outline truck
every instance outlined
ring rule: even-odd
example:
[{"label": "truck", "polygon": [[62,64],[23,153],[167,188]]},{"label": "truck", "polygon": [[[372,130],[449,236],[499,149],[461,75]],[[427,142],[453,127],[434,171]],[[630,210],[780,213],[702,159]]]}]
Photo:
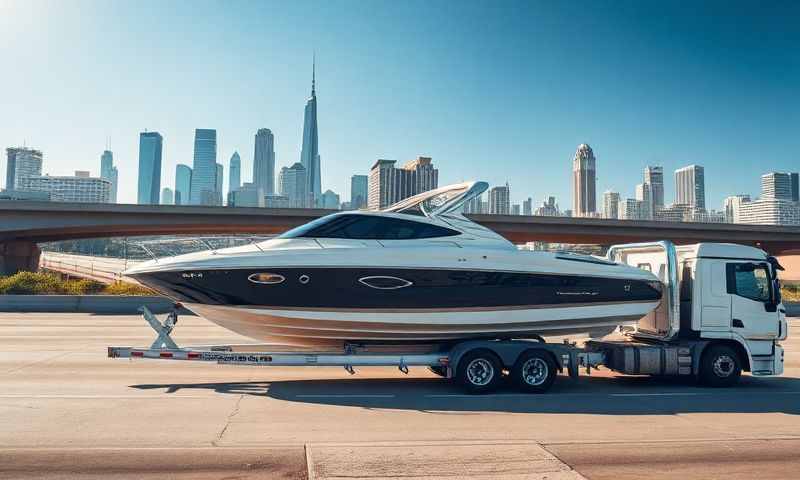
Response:
[{"label": "truck", "polygon": [[144,308],[144,318],[158,334],[156,341],[148,348],[107,347],[110,358],[134,358],[215,362],[222,364],[268,366],[342,366],[352,374],[358,366],[394,366],[407,373],[410,366],[425,366],[438,375],[456,382],[472,394],[493,392],[506,380],[525,393],[547,392],[559,376],[577,377],[601,366],[621,374],[689,377],[711,387],[728,387],[736,384],[743,371],[755,376],[774,376],[783,374],[784,351],[780,344],[788,335],[786,312],[781,302],[778,271],[783,269],[775,258],[755,247],[723,243],[702,243],[678,246],[669,241],[613,245],[607,251],[607,260],[649,270],[663,283],[663,296],[659,306],[633,325],[619,327],[617,337],[586,341],[581,347],[573,341],[549,342],[543,337],[519,339],[468,339],[427,351],[416,346],[346,345],[342,351],[313,351],[252,345],[220,345],[181,348],[169,337],[178,320],[177,308],[162,322]]}]

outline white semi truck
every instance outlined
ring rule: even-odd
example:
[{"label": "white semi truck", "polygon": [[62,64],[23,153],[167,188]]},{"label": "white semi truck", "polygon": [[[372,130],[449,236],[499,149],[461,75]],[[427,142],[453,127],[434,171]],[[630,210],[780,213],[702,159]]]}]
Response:
[{"label": "white semi truck", "polygon": [[602,366],[621,374],[686,376],[693,377],[710,386],[721,387],[735,385],[743,370],[757,376],[781,375],[783,371],[784,352],[779,342],[787,338],[788,332],[777,273],[781,268],[776,260],[760,249],[734,244],[708,243],[680,246],[664,241],[611,246],[607,254],[608,260],[624,263],[651,271],[664,283],[664,298],[658,308],[644,317],[633,327],[621,328],[618,340],[589,340],[581,348],[572,343],[549,343],[542,339],[465,340],[430,353],[411,347],[351,346],[340,352],[324,352],[266,349],[252,345],[221,345],[193,348],[179,348],[169,335],[177,322],[177,313],[170,314],[164,323],[144,309],[144,316],[158,334],[158,339],[149,348],[109,347],[108,356],[114,358],[147,358],[213,362],[238,365],[343,366],[353,374],[355,366],[394,366],[407,373],[409,366],[426,366],[439,375],[456,381],[471,393],[487,393],[497,388],[505,377],[523,392],[538,393],[547,391],[561,372],[577,378],[580,371]]}]

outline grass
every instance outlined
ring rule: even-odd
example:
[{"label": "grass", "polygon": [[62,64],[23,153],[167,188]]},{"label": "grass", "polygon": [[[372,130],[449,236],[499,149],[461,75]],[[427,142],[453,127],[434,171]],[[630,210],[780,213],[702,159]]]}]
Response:
[{"label": "grass", "polygon": [[120,282],[108,285],[96,281],[83,279],[66,279],[57,274],[46,272],[20,272],[13,275],[4,277],[0,276],[0,294],[35,295],[154,295],[152,291],[144,287],[137,285]]},{"label": "grass", "polygon": [[781,287],[781,296],[783,301],[794,302],[800,302],[800,283],[783,283]]}]

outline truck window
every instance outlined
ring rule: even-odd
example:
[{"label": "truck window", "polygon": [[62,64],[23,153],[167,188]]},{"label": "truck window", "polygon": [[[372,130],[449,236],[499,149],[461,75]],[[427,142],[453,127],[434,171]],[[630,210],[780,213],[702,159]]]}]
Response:
[{"label": "truck window", "polygon": [[730,263],[726,265],[727,271],[727,289],[728,293],[736,295],[753,300],[766,303],[770,301],[770,280],[766,265],[761,265],[749,263]]}]

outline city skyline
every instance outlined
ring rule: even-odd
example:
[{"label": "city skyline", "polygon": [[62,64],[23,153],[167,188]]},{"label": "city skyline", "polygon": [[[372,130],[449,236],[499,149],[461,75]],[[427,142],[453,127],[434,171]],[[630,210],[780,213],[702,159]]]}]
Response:
[{"label": "city skyline", "polygon": [[[80,12],[65,3],[45,4],[34,1],[15,4],[1,19],[0,57],[19,68],[19,74],[0,79],[0,99],[13,114],[0,121],[0,146],[29,145],[46,153],[44,174],[68,175],[76,169],[97,171],[97,160],[108,138],[120,173],[119,202],[134,203],[138,133],[148,128],[165,135],[161,185],[173,186],[176,164],[192,164],[192,133],[197,126],[208,126],[219,131],[219,157],[227,160],[235,149],[242,154],[242,179],[252,178],[252,133],[267,125],[276,136],[276,171],[295,162],[302,149],[300,104],[308,97],[308,62],[316,49],[322,97],[319,113],[320,150],[325,156],[321,187],[346,195],[351,174],[365,174],[376,158],[412,158],[420,152],[436,158],[442,172],[441,184],[476,178],[497,186],[511,179],[512,204],[531,196],[537,205],[551,194],[566,206],[572,193],[569,169],[550,167],[570,160],[576,144],[589,143],[597,154],[597,191],[629,191],[646,165],[661,165],[667,173],[690,163],[705,165],[707,205],[721,210],[725,197],[745,192],[757,197],[762,172],[796,170],[789,152],[797,151],[799,62],[786,45],[799,37],[790,19],[798,17],[798,6],[785,4],[761,8],[739,2],[695,5],[691,16],[674,4],[624,4],[615,9],[591,8],[571,2],[547,7],[513,3],[490,9],[468,2],[458,13],[437,5],[376,5],[380,20],[372,28],[351,30],[344,25],[366,25],[366,11],[300,2],[274,12],[268,7],[175,2],[170,9],[151,19],[140,6],[86,2]],[[85,76],[95,58],[109,61],[109,68],[129,72],[124,76]],[[21,48],[15,37],[26,24],[36,21],[43,34]],[[571,26],[597,28],[604,38],[591,40],[568,34]],[[220,25],[243,23],[224,43],[212,21],[218,14]],[[147,38],[148,55],[131,64],[129,54],[141,38]],[[221,64],[211,72],[195,44],[216,54]],[[267,13],[275,17],[269,33],[256,27]],[[198,20],[189,25],[173,21],[191,9]],[[284,65],[279,74],[260,75],[266,64]],[[488,37],[472,35],[478,19],[486,24]],[[48,57],[47,70],[20,59]],[[78,84],[87,92],[78,104],[72,93]],[[673,203],[674,187],[665,186],[665,204]],[[302,33],[293,28],[299,18],[311,22]],[[114,32],[115,42],[102,41],[106,28]],[[81,125],[79,136],[62,125]],[[576,61],[581,63],[581,75],[571,75]],[[682,30],[681,43],[672,41],[677,28]],[[589,8],[585,17],[573,15],[578,8]],[[245,52],[262,51],[256,62]],[[762,75],[751,75],[757,61]],[[459,21],[441,22],[454,13]],[[152,72],[165,73],[153,82]],[[192,73],[178,76],[166,70]]]}]

